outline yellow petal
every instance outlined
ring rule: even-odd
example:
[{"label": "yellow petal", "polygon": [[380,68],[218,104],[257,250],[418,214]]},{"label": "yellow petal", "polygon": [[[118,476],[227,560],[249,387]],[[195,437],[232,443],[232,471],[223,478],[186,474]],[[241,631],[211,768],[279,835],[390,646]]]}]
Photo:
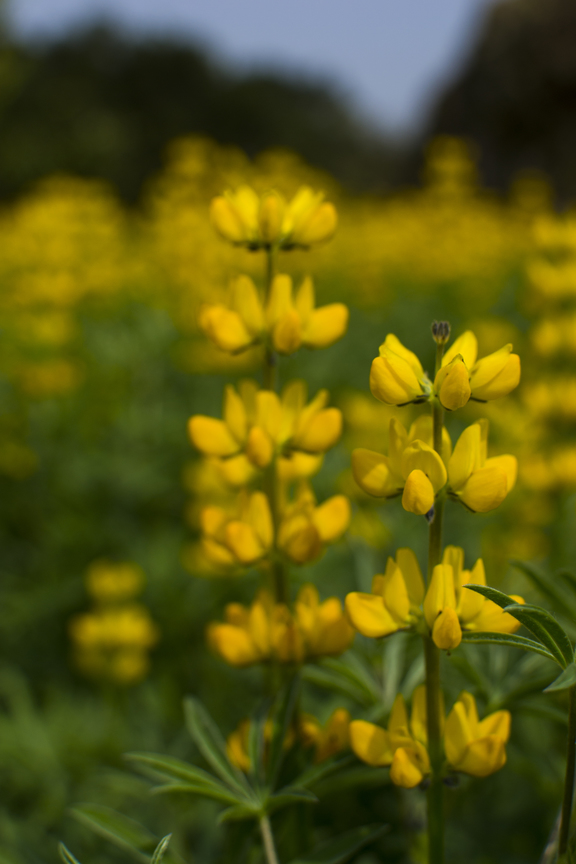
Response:
[{"label": "yellow petal", "polygon": [[505,742],[498,736],[490,735],[471,742],[457,767],[458,770],[476,777],[486,777],[501,769],[506,762]]},{"label": "yellow petal", "polygon": [[461,700],[458,700],[453,707],[448,716],[445,723],[444,742],[445,751],[447,759],[451,766],[458,770],[461,761],[464,757],[468,747],[472,739],[472,732],[466,711],[465,706]]},{"label": "yellow petal", "polygon": [[[519,621],[511,615],[503,611],[502,608],[492,601],[485,599],[478,614],[466,623],[466,629],[481,632],[515,633],[521,625]],[[523,598],[514,597],[515,602],[524,602]]]},{"label": "yellow petal", "polygon": [[415,375],[419,380],[424,374],[422,366],[416,354],[406,348],[394,334],[388,334],[384,342],[380,347],[379,351],[381,356],[387,356],[390,351],[404,360],[412,369]]},{"label": "yellow petal", "polygon": [[475,471],[460,490],[458,494],[462,501],[474,512],[487,512],[499,506],[506,496],[508,480],[506,474],[497,466],[486,466]]},{"label": "yellow petal", "polygon": [[224,400],[223,418],[236,440],[241,444],[245,441],[247,433],[247,417],[245,407],[243,401],[232,385],[227,385],[225,389]]},{"label": "yellow petal", "polygon": [[289,312],[294,309],[292,298],[292,280],[290,276],[285,274],[279,274],[274,277],[270,288],[270,292],[266,308],[266,319],[269,326],[273,327],[278,320]]},{"label": "yellow petal", "polygon": [[381,356],[374,359],[371,366],[370,379],[370,389],[373,395],[380,401],[390,405],[404,405],[422,397],[423,390],[411,366],[402,358],[388,350],[385,356]]},{"label": "yellow petal", "polygon": [[307,325],[310,317],[315,307],[315,295],[313,281],[308,275],[303,280],[296,294],[294,303],[303,324],[304,329]]},{"label": "yellow petal", "polygon": [[273,521],[267,496],[261,492],[254,492],[251,496],[249,504],[249,521],[264,549],[270,549],[273,542]]},{"label": "yellow petal", "polygon": [[[410,730],[415,739],[425,745],[427,741],[427,717],[426,694],[426,689],[425,685],[421,685],[414,690],[412,697],[412,705],[410,721]],[[443,724],[443,714],[444,708],[442,703],[440,707],[442,714],[442,726]]]},{"label": "yellow petal", "polygon": [[[406,443],[410,443],[417,439],[422,441],[433,448],[433,419],[431,415],[427,414],[423,414],[412,424],[409,431],[408,440]],[[444,425],[442,432],[442,448],[441,457],[445,465],[447,465],[451,455],[452,447],[450,436]]]},{"label": "yellow petal", "polygon": [[442,405],[445,409],[453,411],[465,406],[470,398],[471,392],[468,370],[461,356],[457,355],[449,365],[442,367],[436,375],[435,384],[435,390]]},{"label": "yellow petal", "polygon": [[400,567],[393,561],[392,566],[385,576],[384,583],[382,587],[382,596],[387,609],[395,620],[401,625],[406,622],[410,611],[410,601],[405,581]]},{"label": "yellow petal", "polygon": [[402,497],[402,505],[404,509],[417,515],[425,515],[433,507],[435,498],[434,489],[429,479],[423,471],[416,469],[411,472],[407,478]]},{"label": "yellow petal", "polygon": [[421,441],[415,440],[406,447],[402,455],[401,466],[403,476],[407,479],[411,472],[417,469],[426,474],[433,488],[434,492],[438,492],[447,483],[447,472],[441,457],[437,454],[433,448]]},{"label": "yellow petal", "polygon": [[474,470],[480,467],[481,430],[479,424],[473,424],[464,430],[457,442],[448,465],[448,476],[452,490],[458,492],[464,485]]},{"label": "yellow petal", "polygon": [[224,457],[233,455],[238,452],[239,446],[226,423],[217,419],[200,415],[196,415],[188,420],[188,433],[192,443],[198,450],[207,455]]},{"label": "yellow petal", "polygon": [[469,370],[473,368],[477,358],[478,346],[476,337],[472,331],[467,331],[458,337],[449,349],[445,353],[442,360],[442,367],[450,364],[456,355],[460,354]]},{"label": "yellow petal", "polygon": [[392,617],[386,608],[382,597],[359,592],[353,592],[346,595],[345,605],[348,616],[352,624],[362,635],[374,638],[385,636],[395,632],[399,629],[399,625]]},{"label": "yellow petal", "polygon": [[408,548],[402,548],[397,550],[396,557],[396,562],[401,569],[411,603],[415,606],[420,606],[424,597],[424,582],[418,561],[414,552]]},{"label": "yellow petal", "polygon": [[244,453],[227,459],[218,461],[218,469],[225,482],[232,486],[237,487],[246,486],[251,482],[255,475],[255,470],[254,466],[248,459]]},{"label": "yellow petal", "polygon": [[473,398],[486,401],[499,398],[509,393],[519,384],[521,371],[519,355],[511,354],[512,345],[508,344],[498,351],[478,361],[472,371],[470,382]]},{"label": "yellow petal", "polygon": [[202,537],[201,541],[201,545],[204,555],[209,562],[217,567],[229,568],[237,565],[237,560],[233,554],[225,546],[209,537]]},{"label": "yellow petal", "polygon": [[308,321],[303,331],[302,340],[304,345],[311,348],[323,348],[332,344],[343,336],[347,329],[349,317],[349,310],[344,304],[334,303],[315,310],[311,313]]},{"label": "yellow petal", "polygon": [[210,219],[214,227],[222,237],[232,243],[241,243],[246,240],[246,236],[244,224],[240,215],[225,197],[219,196],[212,200],[210,207]]},{"label": "yellow petal", "polygon": [[432,638],[437,647],[442,650],[451,650],[457,648],[462,639],[462,632],[457,613],[452,607],[446,607],[435,620],[432,631]]},{"label": "yellow petal", "polygon": [[301,427],[292,439],[292,447],[310,453],[321,453],[331,448],[339,440],[342,430],[342,412],[336,408],[328,408],[314,415],[306,425]]},{"label": "yellow petal", "polygon": [[252,279],[244,274],[235,279],[232,290],[232,307],[240,316],[247,330],[252,336],[256,336],[260,334],[264,328],[264,313],[258,292]]},{"label": "yellow petal", "polygon": [[259,661],[260,656],[249,634],[243,629],[227,624],[212,624],[208,630],[208,641],[210,645],[225,661],[231,665],[240,667],[249,665]]},{"label": "yellow petal", "polygon": [[500,738],[506,743],[509,739],[511,727],[511,715],[509,711],[505,710],[500,710],[489,715],[482,720],[478,725],[478,731],[481,736],[494,735]]},{"label": "yellow petal", "polygon": [[269,610],[268,597],[263,591],[250,608],[248,624],[250,635],[254,644],[263,658],[269,655],[271,648],[272,637]]},{"label": "yellow petal", "polygon": [[255,239],[257,235],[258,225],[258,212],[260,201],[259,197],[253,188],[247,185],[240,185],[234,192],[228,191],[224,192],[224,197],[229,201],[239,215],[244,226],[244,231],[245,237],[249,240]]},{"label": "yellow petal", "polygon": [[254,426],[250,431],[246,444],[246,456],[252,464],[259,468],[263,468],[270,464],[273,457],[274,451],[273,444],[268,434],[259,426]]},{"label": "yellow petal", "polygon": [[336,230],[338,220],[336,210],[333,204],[328,202],[324,202],[312,212],[310,216],[307,220],[301,219],[298,224],[291,233],[290,240],[295,244],[306,247],[324,242],[330,239],[334,234]]},{"label": "yellow petal", "polygon": [[279,318],[274,325],[272,332],[272,339],[274,347],[279,353],[288,355],[296,352],[302,343],[302,331],[301,322],[299,314],[295,309],[291,309]]},{"label": "yellow petal", "polygon": [[514,488],[516,482],[518,470],[518,463],[516,457],[508,454],[507,454],[487,459],[484,467],[496,467],[503,471],[506,477],[507,483],[507,494]]},{"label": "yellow petal", "polygon": [[347,497],[342,495],[333,496],[313,511],[312,517],[312,521],[317,530],[322,542],[327,543],[335,542],[346,530],[349,524],[351,514],[350,503]]},{"label": "yellow petal", "polygon": [[307,563],[313,560],[319,556],[322,550],[322,541],[315,526],[310,522],[303,520],[301,525],[287,533],[283,534],[279,532],[279,545],[290,559],[296,563],[301,564]]},{"label": "yellow petal", "polygon": [[376,497],[390,497],[396,495],[402,488],[402,479],[392,475],[389,466],[389,461],[387,457],[378,453],[359,447],[352,452],[352,471],[355,480],[363,491]]},{"label": "yellow petal", "polygon": [[421,762],[418,758],[416,751],[411,749],[401,747],[395,751],[390,771],[390,778],[394,784],[401,787],[410,789],[416,787],[424,778]]},{"label": "yellow petal", "polygon": [[208,506],[203,508],[200,514],[200,526],[203,534],[214,537],[217,536],[227,523],[227,513],[223,508],[215,506]]},{"label": "yellow petal", "polygon": [[248,565],[260,560],[266,551],[259,539],[253,527],[247,523],[235,520],[228,523],[226,527],[226,543],[228,547],[236,557],[241,564]]},{"label": "yellow petal", "polygon": [[221,350],[233,353],[240,352],[254,343],[254,335],[249,332],[239,314],[221,305],[205,306],[200,310],[199,323],[202,330]]},{"label": "yellow petal", "polygon": [[264,195],[261,200],[258,217],[260,235],[265,243],[270,244],[274,243],[279,239],[284,218],[286,203],[284,199],[279,193],[272,191]]},{"label": "yellow petal", "polygon": [[280,435],[282,420],[282,408],[277,394],[272,391],[266,390],[260,390],[256,396],[256,421],[255,425],[262,427],[273,442],[278,442]]},{"label": "yellow petal", "polygon": [[349,731],[351,748],[359,759],[372,766],[386,766],[391,764],[393,756],[389,741],[387,732],[379,726],[362,720],[355,720],[350,723]]},{"label": "yellow petal", "polygon": [[424,601],[423,609],[428,626],[432,629],[438,615],[447,607],[455,609],[456,604],[453,571],[451,565],[441,564],[434,567],[432,575]]}]

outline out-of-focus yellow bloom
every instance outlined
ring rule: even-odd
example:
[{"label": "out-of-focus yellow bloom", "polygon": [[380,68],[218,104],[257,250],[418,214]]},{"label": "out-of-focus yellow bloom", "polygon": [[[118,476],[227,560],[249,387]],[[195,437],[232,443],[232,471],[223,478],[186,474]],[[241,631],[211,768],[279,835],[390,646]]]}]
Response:
[{"label": "out-of-focus yellow bloom", "polygon": [[225,622],[213,622],[208,629],[208,643],[230,665],[241,667],[274,659],[282,663],[302,663],[306,659],[340,654],[349,647],[353,637],[353,631],[346,619],[339,600],[332,597],[320,604],[316,590],[312,585],[305,585],[298,594],[293,615],[285,604],[274,603],[270,594],[264,590],[260,591],[249,609],[237,603],[228,604],[225,611]]},{"label": "out-of-focus yellow bloom", "polygon": [[503,710],[490,714],[480,722],[474,697],[463,691],[447,717],[445,728],[445,750],[448,763],[454,770],[478,777],[485,777],[503,768],[506,761],[505,746],[510,736],[511,717],[510,712]]},{"label": "out-of-focus yellow bloom", "polygon": [[517,459],[510,454],[487,458],[488,420],[482,419],[465,429],[458,440],[448,464],[448,476],[450,492],[473,512],[487,512],[496,508],[500,504],[515,485],[517,474]]},{"label": "out-of-focus yellow bloom", "polygon": [[223,415],[223,420],[196,414],[188,421],[189,437],[196,448],[206,455],[228,458],[244,452],[250,462],[258,468],[263,468],[270,464],[275,454],[286,454],[293,450],[311,454],[320,454],[331,448],[342,434],[342,415],[339,409],[326,407],[329,396],[327,390],[321,390],[311,402],[306,405],[307,389],[303,381],[293,381],[285,387],[281,397],[272,391],[259,389],[254,381],[242,381],[237,390],[229,384],[225,389]]},{"label": "out-of-focus yellow bloom", "polygon": [[316,309],[313,283],[310,277],[305,278],[294,296],[291,276],[280,274],[273,279],[267,303],[263,303],[252,280],[245,275],[235,279],[229,304],[204,305],[200,310],[199,323],[206,334],[221,350],[236,354],[254,345],[268,340],[275,350],[283,354],[291,354],[303,346],[310,348],[324,348],[332,344],[343,336],[347,328],[349,315],[348,309],[343,303],[334,303]]},{"label": "out-of-focus yellow bloom", "polygon": [[144,573],[139,566],[131,562],[125,562],[117,563],[99,559],[91,564],[86,574],[86,584],[88,592],[97,602],[109,604],[123,602],[135,596],[141,592],[144,582]]},{"label": "out-of-focus yellow bloom", "polygon": [[[352,624],[363,635],[374,638],[383,637],[402,629],[415,627],[422,632],[423,625],[439,649],[452,650],[460,644],[463,630],[512,633],[518,629],[520,623],[491,601],[463,586],[467,584],[486,584],[483,562],[479,558],[471,571],[464,569],[464,552],[460,547],[447,546],[441,563],[435,567],[427,591],[415,554],[409,549],[399,549],[395,561],[389,557],[385,574],[374,576],[371,594],[353,592],[346,596],[346,610]],[[523,603],[522,597],[513,596],[516,602]]]},{"label": "out-of-focus yellow bloom", "polygon": [[320,763],[348,748],[350,739],[349,730],[351,718],[349,711],[341,708],[334,711],[323,726],[314,716],[306,714],[300,717],[298,723],[300,735],[303,740],[304,745],[315,748],[314,763]]},{"label": "out-of-focus yellow bloom", "polygon": [[427,400],[432,390],[432,386],[419,360],[415,354],[404,347],[394,334],[388,334],[384,342],[379,348],[379,356],[373,360],[370,375],[370,388],[372,393],[378,400],[387,404],[399,406]]},{"label": "out-of-focus yellow bloom", "polygon": [[348,594],[345,603],[347,613],[353,626],[363,635],[375,638],[390,635],[398,630],[413,626],[421,616],[420,606],[424,597],[424,583],[418,562],[412,550],[405,548],[397,551],[395,560],[389,557],[385,574],[373,576],[372,593],[354,592]]},{"label": "out-of-focus yellow bloom", "polygon": [[376,497],[394,497],[404,490],[402,502],[405,509],[419,515],[427,513],[433,505],[435,496],[446,484],[447,476],[445,464],[450,454],[451,444],[448,433],[443,430],[443,453],[441,458],[432,447],[432,426],[430,417],[422,417],[413,423],[408,433],[401,423],[394,418],[390,421],[389,444],[389,456],[362,448],[354,450],[352,454],[352,468],[355,480],[364,491]]},{"label": "out-of-focus yellow bloom", "polygon": [[[200,512],[203,551],[209,562],[216,567],[225,569],[253,565],[267,557],[274,545],[274,529],[268,499],[262,492],[241,493],[233,511],[217,506],[208,506]],[[318,557],[326,545],[336,542],[344,533],[350,522],[350,503],[344,495],[335,495],[318,506],[313,492],[307,483],[301,482],[294,500],[280,502],[280,516],[276,544],[277,548],[295,563],[304,564]]]},{"label": "out-of-focus yellow bloom", "polygon": [[325,242],[333,237],[337,224],[337,215],[333,204],[324,201],[324,192],[315,192],[308,187],[301,187],[290,202],[275,190],[259,195],[250,186],[244,185],[234,191],[229,190],[211,201],[210,215],[212,223],[222,237],[235,245],[243,245],[252,250],[275,247],[284,249],[305,248]]},{"label": "out-of-focus yellow bloom", "polygon": [[[397,697],[392,710],[387,730],[366,721],[353,721],[350,725],[351,748],[361,760],[372,766],[391,766],[390,777],[395,784],[407,788],[415,788],[430,773],[430,764],[427,750],[427,734],[425,686],[415,689],[412,700],[412,711],[409,725],[405,703],[401,694]],[[511,717],[508,711],[498,711],[479,721],[474,696],[464,691],[451,710],[444,725],[444,708],[442,714],[444,745],[448,769],[480,777],[485,777],[502,768],[506,760],[505,745],[509,738]]]},{"label": "out-of-focus yellow bloom", "polygon": [[[248,751],[248,745],[251,728],[251,722],[248,718],[241,721],[237,728],[229,735],[226,741],[226,750],[229,760],[237,767],[247,774],[251,769],[251,762]],[[272,739],[273,727],[272,719],[268,719],[264,726],[264,742],[265,746],[264,759],[266,761],[268,757],[268,751],[269,745]],[[283,749],[288,750],[293,746],[295,739],[294,729],[290,727],[287,732],[283,744]]]}]

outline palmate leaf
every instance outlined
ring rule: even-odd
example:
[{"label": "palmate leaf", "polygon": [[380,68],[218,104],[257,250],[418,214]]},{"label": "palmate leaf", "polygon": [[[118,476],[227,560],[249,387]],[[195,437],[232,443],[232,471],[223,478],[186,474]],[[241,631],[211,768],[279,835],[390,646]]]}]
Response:
[{"label": "palmate leaf", "polygon": [[228,760],[225,743],[218,728],[202,704],[190,696],[184,703],[187,728],[202,754],[214,770],[228,786],[250,797],[250,788],[245,776]]},{"label": "palmate leaf", "polygon": [[[512,598],[496,589],[483,585],[467,584],[466,587],[482,595],[495,603],[522,623],[545,647],[550,653],[558,664],[563,668],[572,660],[572,650],[570,641],[565,633],[556,620],[544,610],[537,607],[517,604]],[[570,646],[570,655],[567,660],[565,655],[566,645]],[[561,641],[562,645],[558,644],[556,640],[557,636]]]},{"label": "palmate leaf", "polygon": [[462,637],[462,641],[467,643],[482,644],[495,644],[515,647],[538,654],[552,660],[556,659],[550,651],[545,648],[542,644],[528,638],[511,634],[487,632],[467,631],[463,631]]},{"label": "palmate leaf", "polygon": [[290,864],[341,864],[365,846],[377,839],[389,830],[389,826],[384,825],[365,826],[354,829],[319,846],[310,852],[293,860]]},{"label": "palmate leaf", "polygon": [[201,795],[230,804],[241,803],[250,803],[252,797],[225,784],[209,773],[199,768],[174,757],[150,753],[130,753],[125,757],[135,763],[148,774],[170,782],[154,789],[154,793],[179,791]]}]

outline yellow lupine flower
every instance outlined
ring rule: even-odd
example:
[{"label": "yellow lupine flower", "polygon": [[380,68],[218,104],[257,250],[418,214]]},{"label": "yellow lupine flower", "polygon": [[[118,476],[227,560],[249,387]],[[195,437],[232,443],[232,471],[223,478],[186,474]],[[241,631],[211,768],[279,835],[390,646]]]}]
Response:
[{"label": "yellow lupine flower", "polygon": [[210,216],[213,225],[220,235],[234,245],[243,245],[252,250],[275,247],[286,249],[305,248],[325,242],[333,236],[337,225],[337,215],[333,204],[324,201],[324,192],[315,192],[308,187],[301,187],[290,202],[274,189],[260,196],[250,186],[242,185],[234,191],[228,190],[211,201]]},{"label": "yellow lupine flower", "polygon": [[345,709],[335,709],[323,726],[313,715],[301,715],[298,721],[299,732],[305,746],[315,746],[314,763],[320,763],[348,748],[350,739],[349,730],[351,719],[350,713]]},{"label": "yellow lupine flower", "polygon": [[299,591],[293,615],[286,604],[275,603],[267,590],[260,591],[249,609],[234,602],[225,608],[225,622],[212,622],[207,629],[208,644],[230,665],[242,667],[274,659],[282,663],[302,663],[305,659],[340,654],[349,647],[353,634],[337,598],[332,598],[320,603],[315,589],[310,585],[306,585]]},{"label": "yellow lupine flower", "polygon": [[[251,761],[248,752],[248,744],[251,727],[251,720],[247,718],[240,722],[238,726],[228,737],[226,741],[226,750],[229,760],[237,767],[247,774],[251,769]],[[273,726],[272,720],[268,719],[264,726],[264,740],[265,748],[264,759],[266,760],[268,756],[268,748],[272,738]],[[283,749],[288,750],[294,743],[295,737],[293,728],[289,728],[283,742]]]},{"label": "yellow lupine flower", "polygon": [[[413,788],[421,783],[431,771],[427,749],[426,696],[425,686],[421,686],[413,692],[411,717],[409,725],[404,698],[399,693],[393,706],[387,730],[366,721],[358,720],[350,723],[350,737],[352,749],[361,760],[372,766],[390,766],[390,779],[397,785],[407,788]],[[443,724],[444,708],[441,715],[447,769],[480,777],[485,777],[499,770],[506,762],[505,746],[509,738],[511,718],[509,711],[498,711],[479,721],[474,696],[463,691]]]},{"label": "yellow lupine flower", "polygon": [[473,695],[463,691],[447,717],[445,728],[445,751],[448,762],[454,770],[480,777],[485,777],[497,771],[504,766],[506,759],[505,746],[510,736],[511,717],[510,712],[503,710],[494,713],[479,721],[476,704]]},{"label": "yellow lupine flower", "polygon": [[205,455],[229,458],[244,453],[252,464],[259,468],[263,468],[270,464],[275,453],[284,455],[293,450],[311,454],[320,454],[331,448],[342,434],[342,414],[339,409],[326,407],[329,396],[327,390],[321,390],[310,403],[306,404],[307,388],[303,381],[292,381],[284,390],[281,397],[272,391],[259,389],[254,381],[241,381],[237,392],[232,385],[226,385],[224,397],[223,420],[200,415],[193,416],[188,422],[188,432],[193,445]]},{"label": "yellow lupine flower", "polygon": [[465,429],[456,444],[448,465],[449,488],[452,494],[472,511],[479,512],[487,512],[496,508],[500,504],[515,485],[517,474],[517,459],[510,455],[487,458],[488,420],[482,419]]},{"label": "yellow lupine flower", "polygon": [[302,482],[293,501],[282,503],[277,543],[278,547],[295,563],[302,564],[310,562],[319,556],[323,549],[324,545],[336,542],[348,528],[351,514],[349,501],[346,496],[340,495],[333,496],[317,507],[313,491],[309,485]]},{"label": "yellow lupine flower", "polygon": [[347,594],[345,602],[346,610],[352,624],[363,635],[374,638],[386,636],[398,630],[413,626],[421,616],[420,607],[424,597],[424,583],[418,562],[412,550],[406,548],[397,550],[396,560],[389,557],[385,573],[374,576],[372,584],[372,593],[354,592]]},{"label": "yellow lupine flower", "polygon": [[404,347],[394,334],[388,334],[384,342],[379,348],[379,356],[373,360],[370,375],[370,388],[372,393],[378,400],[387,404],[400,406],[415,402],[427,401],[433,387],[415,354]]},{"label": "yellow lupine flower", "polygon": [[[389,557],[385,574],[373,577],[372,593],[353,592],[347,595],[345,603],[347,613],[352,624],[363,635],[373,638],[383,637],[402,629],[417,627],[421,631],[423,617],[429,633],[438,647],[443,650],[452,650],[460,644],[463,630],[491,632],[512,633],[519,629],[520,623],[491,601],[465,587],[466,584],[486,584],[483,562],[479,559],[471,570],[464,570],[464,552],[460,547],[447,546],[441,563],[435,567],[426,591],[416,555],[409,549],[398,549],[395,561]],[[522,597],[514,596],[515,602],[524,603]]]},{"label": "yellow lupine flower", "polygon": [[310,277],[305,277],[294,297],[291,276],[280,274],[274,277],[267,303],[263,303],[252,280],[246,276],[239,276],[233,284],[229,304],[205,304],[199,312],[199,323],[206,335],[222,350],[235,354],[268,340],[277,352],[290,355],[302,346],[310,348],[324,348],[332,344],[343,336],[347,329],[349,314],[348,309],[343,303],[334,303],[316,309],[313,283]]},{"label": "yellow lupine flower", "polygon": [[389,456],[362,448],[352,451],[352,469],[355,480],[365,492],[376,497],[394,497],[404,490],[402,501],[404,508],[419,515],[427,513],[432,507],[436,493],[446,484],[447,476],[445,464],[450,454],[451,444],[448,433],[443,430],[443,459],[432,448],[432,425],[430,417],[422,417],[413,423],[408,434],[402,424],[393,417],[390,422],[389,443]]},{"label": "yellow lupine flower", "polygon": [[[435,390],[445,408],[453,410],[452,403],[459,408],[469,400],[464,398],[469,388],[468,397],[478,401],[489,401],[507,395],[519,385],[521,369],[519,356],[512,353],[513,346],[510,344],[477,361],[478,346],[476,337],[472,331],[465,331],[452,345],[442,358],[442,367],[435,378]],[[464,369],[468,372],[469,384],[467,389],[464,380]]]}]

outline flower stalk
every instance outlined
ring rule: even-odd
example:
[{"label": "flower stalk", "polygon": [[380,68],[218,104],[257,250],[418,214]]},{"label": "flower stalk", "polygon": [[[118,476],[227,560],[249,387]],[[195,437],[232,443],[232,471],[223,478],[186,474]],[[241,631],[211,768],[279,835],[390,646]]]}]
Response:
[{"label": "flower stalk", "polygon": [[566,769],[559,835],[558,852],[560,857],[567,853],[570,829],[573,800],[576,760],[576,685],[569,689],[568,695],[569,699],[567,753]]},{"label": "flower stalk", "polygon": [[279,864],[279,861],[276,850],[270,821],[267,815],[263,815],[260,820],[260,828],[267,864]]}]

